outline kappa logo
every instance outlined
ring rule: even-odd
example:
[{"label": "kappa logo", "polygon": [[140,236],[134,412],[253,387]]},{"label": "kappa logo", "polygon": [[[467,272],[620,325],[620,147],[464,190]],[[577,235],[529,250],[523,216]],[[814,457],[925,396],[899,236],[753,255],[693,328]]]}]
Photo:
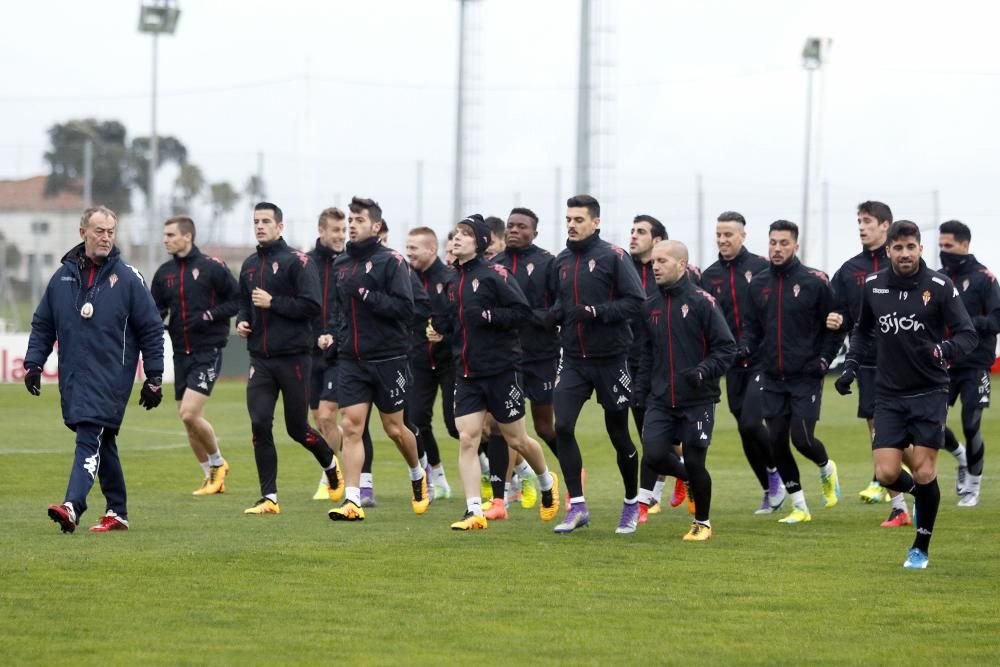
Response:
[{"label": "kappa logo", "polygon": [[878,294],[889,294],[890,290],[883,288],[879,288],[876,287],[872,288],[873,293]]},{"label": "kappa logo", "polygon": [[528,263],[526,266],[526,271],[529,277],[531,276],[535,268],[533,263]]},{"label": "kappa logo", "polygon": [[62,276],[60,279],[61,281],[76,282],[76,278],[72,276]]},{"label": "kappa logo", "polygon": [[207,382],[203,381],[197,384],[198,387],[202,389],[207,390],[208,386]]},{"label": "kappa logo", "polygon": [[91,456],[86,458],[84,462],[83,467],[87,473],[91,475],[92,480],[96,478],[97,467],[98,467],[99,454],[96,453]]},{"label": "kappa logo", "polygon": [[511,409],[508,415],[508,418],[515,417],[519,416],[520,412],[516,409]]},{"label": "kappa logo", "polygon": [[958,297],[959,295],[957,288],[954,288],[953,286],[953,297]]},{"label": "kappa logo", "polygon": [[276,261],[274,261],[271,266],[273,274],[277,274],[280,264]]},{"label": "kappa logo", "polygon": [[628,398],[623,394],[619,395],[618,399],[616,401],[616,405],[620,405],[623,404],[628,403]]},{"label": "kappa logo", "polygon": [[192,277],[196,282],[200,274],[200,272],[198,268],[194,268],[192,271]]},{"label": "kappa logo", "polygon": [[703,440],[707,440],[709,439],[707,434],[702,431],[700,434],[700,439]]}]

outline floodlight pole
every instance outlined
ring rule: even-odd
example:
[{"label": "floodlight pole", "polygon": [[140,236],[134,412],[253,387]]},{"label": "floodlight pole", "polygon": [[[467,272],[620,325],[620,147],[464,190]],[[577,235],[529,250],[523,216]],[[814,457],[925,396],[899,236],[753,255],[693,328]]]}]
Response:
[{"label": "floodlight pole", "polygon": [[157,110],[158,72],[158,44],[159,32],[152,32],[152,84],[151,107],[150,156],[147,187],[147,213],[148,217],[147,224],[146,250],[147,256],[147,270],[151,276],[155,268],[156,257],[155,242],[157,221],[156,210],[155,174],[158,161]]}]

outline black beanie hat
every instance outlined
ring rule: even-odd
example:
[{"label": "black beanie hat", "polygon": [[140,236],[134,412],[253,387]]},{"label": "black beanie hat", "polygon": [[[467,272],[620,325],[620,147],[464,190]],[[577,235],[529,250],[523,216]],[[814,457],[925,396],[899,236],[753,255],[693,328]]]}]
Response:
[{"label": "black beanie hat", "polygon": [[476,241],[476,251],[478,255],[483,255],[490,243],[492,234],[490,226],[485,221],[481,214],[476,213],[469,216],[459,222],[458,225],[466,225],[472,229],[474,237]]}]

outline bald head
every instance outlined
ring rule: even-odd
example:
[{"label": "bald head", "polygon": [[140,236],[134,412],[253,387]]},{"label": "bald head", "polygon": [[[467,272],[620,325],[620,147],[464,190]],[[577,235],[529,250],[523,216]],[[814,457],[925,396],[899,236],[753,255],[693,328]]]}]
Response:
[{"label": "bald head", "polygon": [[669,287],[675,284],[686,272],[688,261],[688,249],[683,243],[675,240],[664,240],[656,243],[653,248],[651,259],[656,283],[661,286]]}]

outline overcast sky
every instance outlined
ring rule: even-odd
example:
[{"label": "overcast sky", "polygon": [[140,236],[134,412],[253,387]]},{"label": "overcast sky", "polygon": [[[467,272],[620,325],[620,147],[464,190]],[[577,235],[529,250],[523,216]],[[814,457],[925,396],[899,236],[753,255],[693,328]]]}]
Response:
[{"label": "overcast sky", "polygon": [[[613,168],[593,193],[605,202],[604,236],[623,243],[635,213],[655,214],[697,253],[695,177],[702,175],[709,244],[713,241],[715,214],[738,209],[750,220],[750,248],[763,253],[768,223],[777,218],[801,219],[806,77],[799,56],[808,35],[830,37],[834,45],[823,75],[821,178],[829,183],[830,233],[823,267],[819,229],[807,230],[811,263],[830,270],[858,250],[854,206],[865,198],[885,200],[897,216],[933,226],[935,189],[941,219],[960,218],[973,227],[973,251],[994,268],[1000,267],[1000,207],[994,195],[1000,175],[1000,53],[994,40],[1000,12],[992,2],[604,1],[611,6],[606,152]],[[210,181],[227,180],[241,188],[262,154],[269,196],[286,210],[287,236],[300,246],[311,243],[316,213],[326,205],[344,205],[353,193],[380,199],[394,230],[392,244],[401,245],[401,231],[419,219],[443,232],[451,225],[459,0],[332,1],[183,0],[177,34],[160,40],[159,133],[177,135]],[[504,216],[513,205],[530,206],[542,217],[540,242],[551,249],[562,242],[562,202],[573,193],[579,0],[481,0],[476,44],[480,63],[473,116],[479,153],[473,196],[482,212]],[[0,48],[4,84],[0,93],[0,179],[45,173],[46,128],[72,118],[120,119],[132,136],[149,134],[152,38],[137,32],[138,1],[71,2],[2,0],[7,27]],[[250,242],[249,216],[237,211],[226,230],[230,241]],[[424,205],[417,214],[416,162],[424,161]],[[698,260],[715,257],[710,244]],[[161,193],[172,177],[164,172]]]}]

